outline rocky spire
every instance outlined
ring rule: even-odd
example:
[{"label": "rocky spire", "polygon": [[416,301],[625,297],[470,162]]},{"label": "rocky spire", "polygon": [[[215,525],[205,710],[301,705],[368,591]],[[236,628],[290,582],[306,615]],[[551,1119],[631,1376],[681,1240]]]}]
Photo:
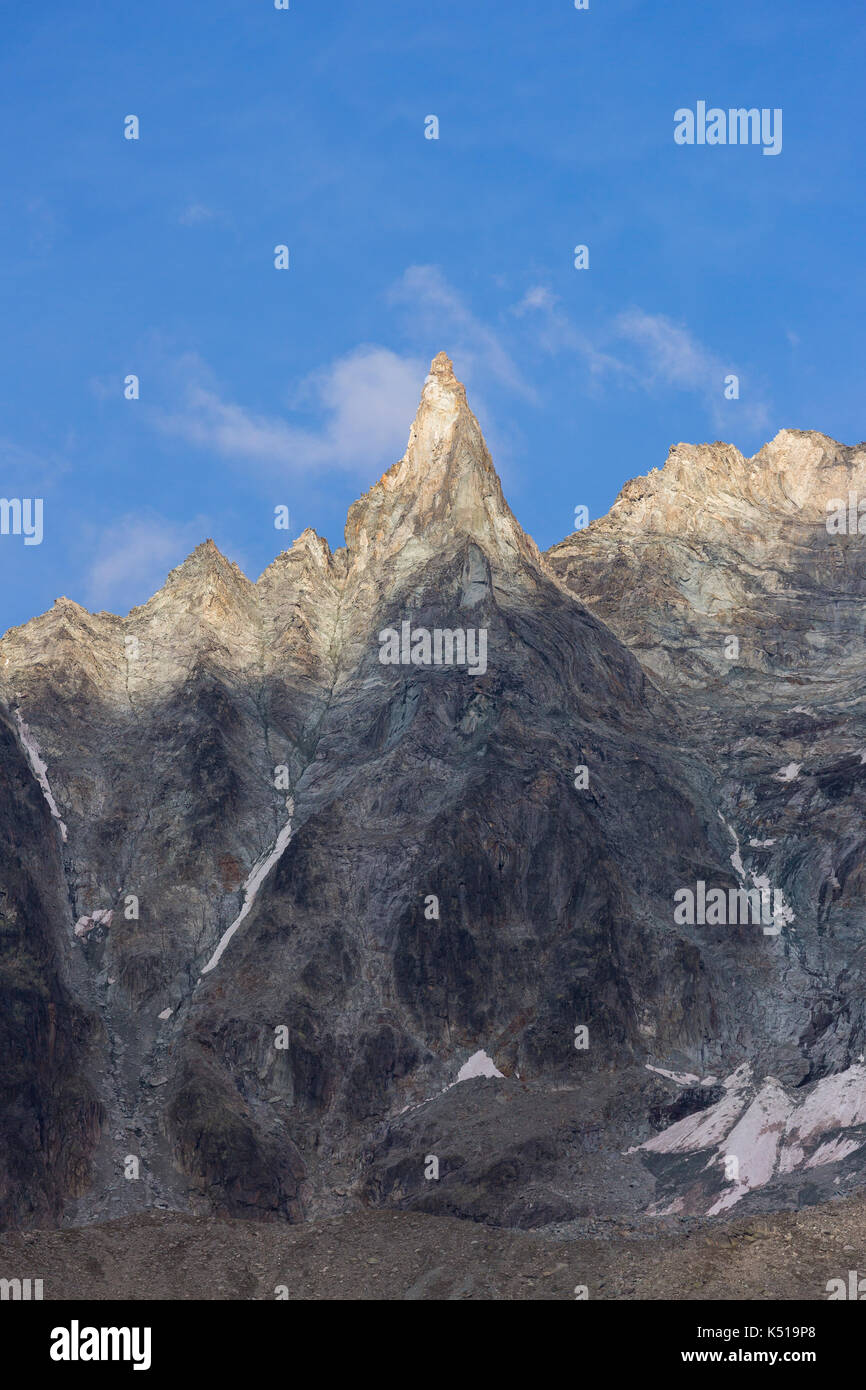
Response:
[{"label": "rocky spire", "polygon": [[372,556],[392,557],[405,550],[407,559],[472,537],[492,556],[507,564],[521,557],[535,564],[539,555],[533,542],[525,535],[504,499],[500,483],[477,420],[467,403],[465,387],[455,376],[451,360],[441,351],[432,361],[404,456],[349,511],[345,537],[352,560],[363,564]]}]

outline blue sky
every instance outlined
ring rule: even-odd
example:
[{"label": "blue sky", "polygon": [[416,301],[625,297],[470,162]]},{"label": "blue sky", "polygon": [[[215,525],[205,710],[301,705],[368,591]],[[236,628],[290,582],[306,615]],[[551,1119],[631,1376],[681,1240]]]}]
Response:
[{"label": "blue sky", "polygon": [[[44,498],[43,544],[0,535],[0,631],[48,608],[59,594],[118,613],[143,600],[205,535],[255,578],[288,539],[272,525],[275,506],[289,506],[292,538],[309,524],[338,546],[348,506],[401,455],[430,358],[445,348],[466,384],[516,515],[543,548],[572,530],[575,505],[603,514],[626,479],[663,464],[672,443],[727,439],[750,455],[782,427],[815,428],[851,444],[863,438],[864,126],[861,97],[866,15],[859,1],[740,0],[714,5],[687,0],[592,0],[586,12],[566,0],[293,0],[287,13],[266,0],[151,0],[145,5],[5,5],[0,16],[0,307],[0,496]],[[673,112],[697,104],[783,109],[783,151],[773,158],[754,146],[677,146]],[[140,400],[124,400],[124,377],[140,376]],[[290,270],[274,269],[275,245],[289,245]],[[124,140],[124,117],[139,116],[140,140]],[[575,245],[590,247],[589,270],[573,268]],[[724,399],[726,374],[739,375],[740,399]],[[439,117],[439,140],[424,139],[426,116]]]}]

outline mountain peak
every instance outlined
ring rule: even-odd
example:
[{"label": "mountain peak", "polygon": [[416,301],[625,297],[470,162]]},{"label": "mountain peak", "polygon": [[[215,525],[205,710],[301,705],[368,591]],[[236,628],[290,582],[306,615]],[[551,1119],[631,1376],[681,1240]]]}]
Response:
[{"label": "mountain peak", "polygon": [[[193,624],[230,622],[239,605],[245,609],[255,594],[255,586],[235,563],[226,558],[209,537],[194,549],[181,564],[170,571],[163,586],[142,605],[133,608],[128,615],[130,619],[162,620],[165,612],[189,614]],[[176,615],[170,621],[176,623]]]},{"label": "mountain peak", "polygon": [[167,577],[166,586],[170,587],[187,582],[203,575],[216,576],[241,582],[245,587],[251,583],[235,563],[226,558],[212,539],[208,538],[196,546],[183,562],[172,570]]},{"label": "mountain peak", "polygon": [[477,420],[467,402],[465,387],[455,376],[452,360],[442,351],[432,361],[404,456],[349,510],[345,537],[350,554],[363,564],[371,553],[390,558],[405,550],[407,561],[417,554],[430,554],[468,537],[478,540],[488,551],[511,563],[519,554],[535,563],[538,557],[534,543],[524,534],[503,497],[501,485]]},{"label": "mountain peak", "polygon": [[430,374],[434,375],[445,376],[454,379],[453,362],[442,349],[432,360],[431,365]]},{"label": "mountain peak", "polygon": [[183,568],[184,564],[213,565],[220,565],[229,563],[211,538],[207,538],[195,547],[178,569]]},{"label": "mountain peak", "polygon": [[465,401],[466,397],[464,385],[456,378],[452,361],[444,351],[440,351],[433,359],[422,395],[428,393],[431,387],[455,393]]}]

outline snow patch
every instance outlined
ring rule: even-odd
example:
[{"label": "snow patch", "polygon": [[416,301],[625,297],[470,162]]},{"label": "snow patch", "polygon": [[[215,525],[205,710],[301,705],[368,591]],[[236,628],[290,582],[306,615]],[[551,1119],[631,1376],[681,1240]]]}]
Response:
[{"label": "snow patch", "polygon": [[[782,927],[789,925],[796,919],[792,908],[786,903],[782,889],[771,889],[770,880],[766,875],[758,875],[752,872],[750,876],[754,885],[758,890],[770,894],[773,905],[773,930],[777,935]],[[765,928],[765,934],[770,934],[771,928]]]},{"label": "snow patch", "polygon": [[[505,1079],[504,1074],[499,1071],[492,1060],[484,1050],[478,1050],[463,1065],[459,1070],[456,1080],[449,1083],[436,1094],[444,1095],[458,1084],[464,1081],[477,1078],[492,1078]],[[437,1097],[430,1096],[419,1102],[405,1106],[397,1114],[403,1114],[427,1104]]]},{"label": "snow patch", "polygon": [[[807,1169],[838,1161],[856,1151],[861,1145],[860,1141],[850,1138],[838,1137],[819,1146],[806,1163]],[[834,1181],[839,1182],[838,1176]]]},{"label": "snow patch", "polygon": [[830,1130],[847,1128],[866,1123],[866,1066],[855,1064],[845,1071],[821,1078],[797,1109],[788,1128],[792,1144],[802,1145]]},{"label": "snow patch", "polygon": [[504,1079],[504,1075],[496,1067],[494,1063],[484,1050],[479,1050],[471,1056],[458,1072],[457,1083],[478,1077],[490,1077]]},{"label": "snow patch", "polygon": [[627,1151],[629,1152],[643,1150],[659,1153],[687,1153],[715,1147],[727,1135],[745,1108],[752,1077],[751,1067],[746,1062],[723,1083],[726,1094],[716,1104],[678,1121],[648,1141]]},{"label": "snow patch", "polygon": [[[733,828],[725,819],[720,811],[716,811],[734,841],[736,851],[730,856],[730,861],[741,882],[746,885],[749,878],[755,888],[769,892],[774,905],[773,912],[773,929],[765,928],[765,935],[778,935],[782,928],[795,920],[793,909],[786,903],[783,892],[779,889],[773,890],[767,875],[759,875],[750,870],[746,870],[742,860],[739,839]],[[773,844],[769,840],[766,844]]]},{"label": "snow patch", "polygon": [[113,911],[109,909],[99,909],[89,915],[81,916],[75,924],[74,933],[76,937],[83,938],[87,937],[92,930],[98,926],[106,928],[110,927],[113,915]]},{"label": "snow patch", "polygon": [[259,889],[276,863],[281,857],[291,840],[294,811],[294,801],[290,796],[286,801],[288,819],[280,831],[272,848],[261,856],[253,867],[244,884],[244,901],[239,913],[223,935],[212,957],[202,970],[202,976],[214,969],[219,962],[231,939],[253,906]]},{"label": "snow patch", "polygon": [[167,1020],[171,1016],[174,1011],[170,1008],[166,1008],[158,1014],[158,1018],[163,1021]]},{"label": "snow patch", "polygon": [[20,737],[26,753],[31,769],[41,788],[52,815],[58,822],[63,843],[67,842],[67,828],[61,817],[47,777],[47,765],[41,757],[38,745],[28,726],[22,719],[20,711],[16,709],[15,713]]},{"label": "snow patch", "polygon": [[[748,1192],[767,1184],[776,1175],[838,1162],[863,1146],[866,1136],[840,1133],[866,1124],[866,1066],[859,1062],[845,1071],[821,1079],[803,1099],[790,1096],[780,1081],[768,1076],[750,1100],[752,1069],[745,1063],[725,1082],[726,1095],[716,1105],[682,1120],[628,1152],[643,1150],[663,1154],[686,1154],[712,1149],[703,1171],[717,1171],[729,1157],[737,1159],[737,1177],[723,1192],[707,1193],[706,1215],[717,1215],[731,1208]],[[683,1194],[675,1200],[684,1202],[689,1194]],[[665,1214],[660,1208],[654,1214]]]},{"label": "snow patch", "polygon": [[679,1214],[683,1211],[684,1201],[681,1197],[675,1199],[669,1206],[654,1213],[659,1216],[667,1216]]},{"label": "snow patch", "polygon": [[739,1164],[737,1184],[744,1192],[765,1185],[771,1178],[775,1169],[781,1139],[794,1105],[779,1082],[773,1078],[767,1078],[757,1095],[728,1134],[722,1147],[726,1155],[734,1156]]},{"label": "snow patch", "polygon": [[730,857],[730,861],[738,878],[745,883],[746,874],[741,855],[739,840],[734,830],[725,819],[720,810],[716,812],[734,841],[735,847],[734,853]]},{"label": "snow patch", "polygon": [[800,763],[791,762],[775,774],[776,779],[784,782],[788,782],[796,779],[803,765]]},{"label": "snow patch", "polygon": [[677,1073],[649,1064],[645,1064],[647,1069],[681,1085],[687,1085],[698,1083],[699,1079],[696,1075],[681,1073]]}]

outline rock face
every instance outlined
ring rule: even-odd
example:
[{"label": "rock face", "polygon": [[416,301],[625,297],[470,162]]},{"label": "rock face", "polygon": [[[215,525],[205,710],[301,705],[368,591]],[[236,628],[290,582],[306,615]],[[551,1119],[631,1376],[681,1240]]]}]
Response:
[{"label": "rock face", "polygon": [[0,1093],[0,1220],[3,1226],[56,1224],[62,1215],[65,1198],[82,1192],[87,1185],[90,1155],[104,1115],[88,1067],[106,1046],[95,1012],[90,1006],[88,981],[63,932],[70,914],[63,873],[61,836],[7,714],[0,715],[0,910],[0,1049],[4,1061]]},{"label": "rock face", "polygon": [[[335,551],[308,530],[253,583],[206,541],[128,618],[89,613],[66,599],[0,641],[1,758],[10,843],[0,913],[6,957],[0,1027],[16,1058],[3,1129],[24,1138],[0,1151],[0,1202],[6,1224],[88,1221],[154,1207],[297,1221],[365,1204],[403,1206],[521,1228],[618,1214],[794,1204],[860,1181],[866,1112],[836,1094],[859,1092],[864,1033],[861,805],[866,757],[860,690],[863,567],[858,538],[827,533],[824,503],[866,483],[866,455],[815,435],[783,434],[751,461],[726,446],[678,447],[663,471],[627,485],[610,515],[542,556],[514,518],[449,359],[434,359],[405,455],[348,513],[345,547]],[[767,891],[772,915],[758,924],[675,910],[677,893]],[[733,1133],[743,1163],[732,1178],[716,1150]]]},{"label": "rock face", "polygon": [[[784,430],[750,460],[730,445],[676,445],[664,466],[626,484],[608,515],[554,547],[547,557],[554,571],[623,638],[648,669],[681,688],[702,689],[720,685],[747,701],[758,691],[752,677],[776,677],[766,688],[781,698],[814,683],[854,674],[863,649],[866,548],[859,533],[849,533],[848,496],[866,497],[866,444],[849,449],[818,433]],[[845,506],[844,532],[828,531],[829,503]],[[734,662],[725,657],[724,637],[738,636],[741,651]]]},{"label": "rock face", "polygon": [[[837,1084],[862,1096],[866,1084],[858,1066],[866,1052],[863,979],[866,764],[866,724],[862,689],[866,539],[859,530],[858,500],[866,494],[866,445],[847,448],[816,432],[783,431],[750,460],[728,445],[676,446],[663,469],[626,484],[609,515],[554,547],[546,559],[557,576],[623,640],[675,701],[683,724],[683,748],[704,760],[713,771],[717,812],[730,838],[731,863],[742,886],[778,889],[783,902],[778,934],[767,936],[757,971],[741,957],[732,959],[731,1003],[743,1016],[738,1065],[725,1080],[734,1138],[727,1150],[748,1180],[717,1183],[725,1156],[699,1150],[700,1183],[669,1167],[674,1158],[652,1160],[674,1210],[721,1211],[748,1195],[746,1205],[766,1200],[812,1200],[860,1180],[866,1134],[859,1111],[827,1109],[803,1152],[797,1126],[804,1098],[828,1095]],[[764,1015],[758,1032],[745,1031],[750,997]],[[650,1146],[658,1154],[679,1151],[661,1135]],[[708,1184],[706,1168],[717,1163],[716,1179]]]}]

